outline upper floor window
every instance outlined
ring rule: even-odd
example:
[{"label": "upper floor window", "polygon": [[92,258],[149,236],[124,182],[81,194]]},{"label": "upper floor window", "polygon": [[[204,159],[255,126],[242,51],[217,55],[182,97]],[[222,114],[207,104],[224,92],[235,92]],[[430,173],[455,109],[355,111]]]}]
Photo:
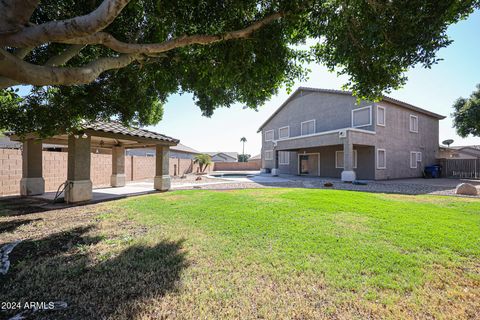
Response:
[{"label": "upper floor window", "polygon": [[372,115],[371,111],[372,107],[370,106],[366,106],[368,107],[364,107],[352,110],[352,127],[361,127],[368,126],[372,125]]},{"label": "upper floor window", "polygon": [[418,133],[418,117],[414,115],[410,115],[410,119],[409,124],[410,132],[413,132]]},{"label": "upper floor window", "polygon": [[265,160],[273,160],[273,150],[266,150],[265,153]]},{"label": "upper floor window", "polygon": [[[344,151],[336,151],[335,156],[335,167],[338,168],[344,168]],[[356,169],[357,167],[357,150],[353,150],[353,160],[354,164],[353,168]]]},{"label": "upper floor window", "polygon": [[301,135],[305,135],[314,134],[316,130],[316,124],[315,119],[313,119],[311,120],[305,121],[301,123]]},{"label": "upper floor window", "polygon": [[279,139],[282,139],[289,138],[289,134],[290,134],[289,130],[289,126],[287,126],[285,127],[279,128]]},{"label": "upper floor window", "polygon": [[288,165],[289,163],[290,153],[285,151],[279,151],[278,154],[279,160],[279,164],[282,165]]},{"label": "upper floor window", "polygon": [[377,125],[381,126],[385,126],[386,122],[385,111],[385,107],[379,106],[377,106]]},{"label": "upper floor window", "polygon": [[274,139],[274,130],[269,130],[265,132],[265,141],[273,141]]}]

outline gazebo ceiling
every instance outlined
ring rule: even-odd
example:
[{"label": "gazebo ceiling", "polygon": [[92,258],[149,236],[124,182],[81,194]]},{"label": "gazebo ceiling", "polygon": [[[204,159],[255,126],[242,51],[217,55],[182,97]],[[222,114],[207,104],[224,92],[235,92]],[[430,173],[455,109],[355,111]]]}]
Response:
[{"label": "gazebo ceiling", "polygon": [[[96,121],[96,122],[85,124],[82,129],[78,134],[78,138],[91,136],[91,147],[111,148],[114,146],[122,145],[126,148],[139,148],[152,147],[158,145],[174,146],[178,144],[179,140],[162,134],[139,128],[129,128],[117,122],[104,122]],[[60,134],[52,137],[42,139],[43,143],[57,144],[62,145],[68,145],[68,134]],[[39,137],[33,133],[25,136],[26,139],[35,139]],[[21,137],[12,134],[10,140],[21,141]]]}]

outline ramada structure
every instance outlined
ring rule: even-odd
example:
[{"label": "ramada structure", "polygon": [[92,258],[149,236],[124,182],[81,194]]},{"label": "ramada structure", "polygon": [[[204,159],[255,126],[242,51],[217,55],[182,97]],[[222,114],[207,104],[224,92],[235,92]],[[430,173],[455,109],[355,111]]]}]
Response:
[{"label": "ramada structure", "polygon": [[154,189],[162,191],[170,190],[169,161],[169,148],[178,144],[179,140],[157,133],[143,129],[126,127],[117,122],[99,122],[85,123],[81,129],[73,134],[61,134],[41,139],[37,134],[33,133],[20,136],[11,133],[10,138],[15,141],[21,141],[23,145],[22,162],[22,178],[20,184],[20,194],[25,196],[39,195],[45,193],[45,184],[42,171],[42,143],[61,145],[68,145],[68,154],[67,177],[65,189],[65,202],[72,203],[88,201],[92,199],[92,182],[90,178],[90,161],[92,148],[112,148],[112,164],[111,187],[118,187],[125,186],[126,182],[125,169],[125,149],[154,147],[156,151],[156,164],[154,182]]}]

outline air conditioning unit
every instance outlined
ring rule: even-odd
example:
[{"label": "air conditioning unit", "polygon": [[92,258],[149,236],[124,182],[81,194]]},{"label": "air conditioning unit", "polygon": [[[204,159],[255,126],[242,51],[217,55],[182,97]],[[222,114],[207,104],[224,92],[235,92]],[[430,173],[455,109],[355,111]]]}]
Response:
[{"label": "air conditioning unit", "polygon": [[346,138],[347,136],[347,130],[343,129],[345,130],[340,130],[338,134],[339,134],[339,138]]}]

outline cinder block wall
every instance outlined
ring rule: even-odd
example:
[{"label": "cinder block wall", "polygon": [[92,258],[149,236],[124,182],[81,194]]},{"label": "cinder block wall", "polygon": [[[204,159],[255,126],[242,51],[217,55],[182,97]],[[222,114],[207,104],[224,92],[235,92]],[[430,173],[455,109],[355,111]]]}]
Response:
[{"label": "cinder block wall", "polygon": [[[43,176],[45,180],[45,189],[48,191],[56,191],[63,182],[65,182],[67,175],[67,166],[68,154],[65,152],[43,152]],[[18,150],[19,156],[21,159],[21,151]],[[20,191],[17,189],[14,193],[18,193]],[[20,175],[19,180],[22,179]],[[21,163],[20,166],[21,169]]]},{"label": "cinder block wall", "polygon": [[145,157],[133,156],[129,156],[133,162],[132,170],[132,175],[131,180],[140,180],[155,177],[155,157]]},{"label": "cinder block wall", "polygon": [[22,176],[22,159],[20,151],[16,150],[0,149],[0,195],[14,194],[19,193],[19,186],[20,180]]},{"label": "cinder block wall", "polygon": [[[110,179],[112,172],[112,156],[105,154],[97,154],[91,153],[91,165],[90,178],[92,182],[95,187],[106,186],[110,186]],[[66,174],[65,176],[64,180],[66,178]]]},{"label": "cinder block wall", "polygon": [[261,165],[261,161],[259,159],[258,161],[242,162],[215,162],[214,165],[214,170],[217,171],[251,171],[260,170]]},{"label": "cinder block wall", "polygon": [[[19,193],[19,186],[22,175],[22,158],[20,150],[0,149],[0,196],[9,195],[14,195]],[[45,187],[46,191],[56,191],[61,184],[66,181],[67,173],[67,160],[68,156],[67,152],[55,152],[43,151],[43,176],[45,180]],[[125,166],[126,180],[129,181],[153,178],[155,174],[155,157],[126,156]],[[91,179],[94,187],[110,186],[110,179],[112,168],[111,155],[105,154],[99,154],[91,153]],[[175,176],[179,176],[197,171],[199,166],[189,159],[170,158],[170,175]],[[207,171],[212,170],[212,166],[210,166]]]}]

